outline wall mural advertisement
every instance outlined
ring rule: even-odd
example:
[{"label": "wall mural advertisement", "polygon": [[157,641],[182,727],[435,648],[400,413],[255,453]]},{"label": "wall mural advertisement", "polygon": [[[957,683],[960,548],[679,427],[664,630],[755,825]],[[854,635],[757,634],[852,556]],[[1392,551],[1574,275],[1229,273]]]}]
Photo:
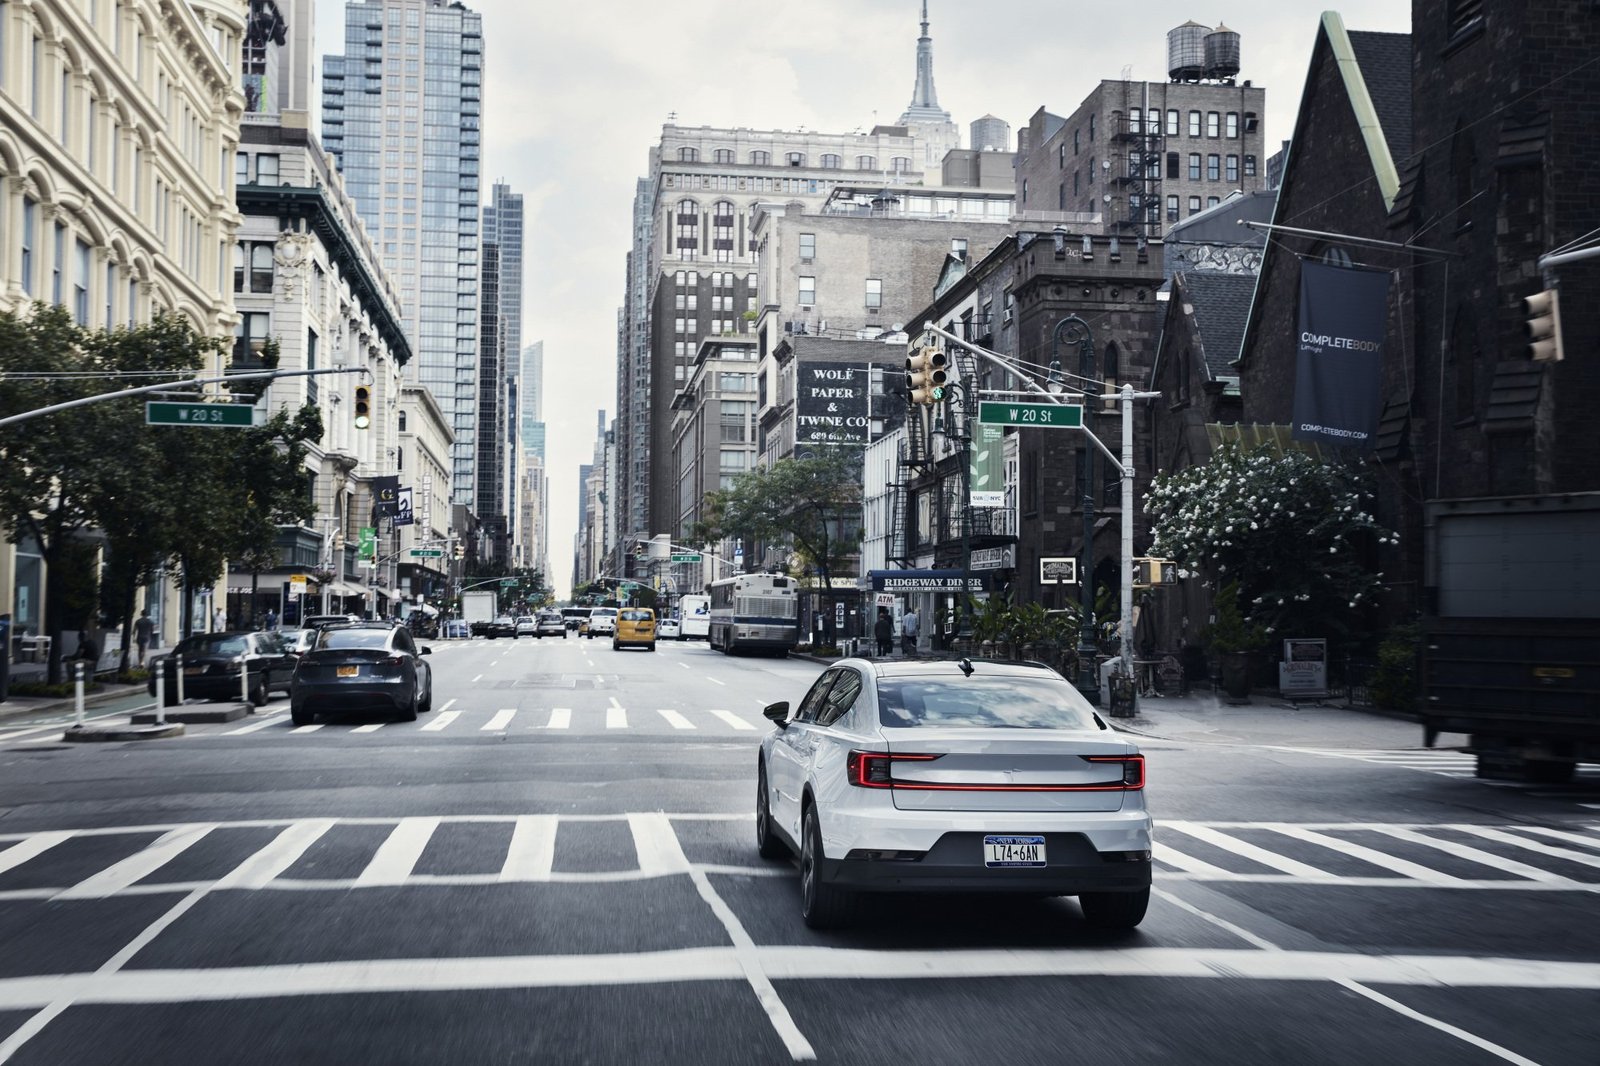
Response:
[{"label": "wall mural advertisement", "polygon": [[870,373],[868,364],[812,363],[796,367],[796,443],[864,443],[868,440],[870,405]]},{"label": "wall mural advertisement", "polygon": [[1387,272],[1337,266],[1303,260],[1301,270],[1296,384],[1293,407],[1293,438],[1333,447],[1372,450],[1381,413],[1381,373],[1390,277]]}]

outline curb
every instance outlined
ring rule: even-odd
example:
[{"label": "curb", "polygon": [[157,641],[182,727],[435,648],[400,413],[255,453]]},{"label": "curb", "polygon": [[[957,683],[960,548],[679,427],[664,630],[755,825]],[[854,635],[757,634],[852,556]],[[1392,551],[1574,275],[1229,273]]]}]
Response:
[{"label": "curb", "polygon": [[186,732],[183,723],[170,723],[162,726],[131,726],[96,728],[88,727],[67,729],[63,735],[63,741],[70,743],[116,742],[160,739],[181,736]]},{"label": "curb", "polygon": [[[0,704],[0,722],[9,717],[40,712],[71,711],[76,706],[74,697],[55,698],[39,703],[17,703],[37,697],[9,697],[5,704]],[[84,707],[94,706],[144,691],[146,686],[139,684],[109,686],[99,692],[85,694]]]},{"label": "curb", "polygon": [[[250,711],[245,703],[233,703],[218,706],[188,707],[177,705],[167,709],[164,718],[167,723],[216,724],[232,722],[244,718]],[[145,726],[157,723],[156,711],[140,711],[132,715],[130,721],[135,726]]]}]

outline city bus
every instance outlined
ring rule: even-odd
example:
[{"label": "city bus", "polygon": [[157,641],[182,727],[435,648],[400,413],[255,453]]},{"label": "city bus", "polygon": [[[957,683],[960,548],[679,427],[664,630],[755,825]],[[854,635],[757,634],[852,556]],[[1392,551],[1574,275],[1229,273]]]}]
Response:
[{"label": "city bus", "polygon": [[789,577],[770,574],[742,574],[711,583],[710,589],[710,622],[708,635],[711,647],[730,655],[746,651],[763,651],[784,655],[798,644],[798,600],[794,583]]},{"label": "city bus", "polygon": [[692,594],[682,596],[679,601],[680,629],[680,639],[703,639],[709,637],[710,619],[710,596]]}]

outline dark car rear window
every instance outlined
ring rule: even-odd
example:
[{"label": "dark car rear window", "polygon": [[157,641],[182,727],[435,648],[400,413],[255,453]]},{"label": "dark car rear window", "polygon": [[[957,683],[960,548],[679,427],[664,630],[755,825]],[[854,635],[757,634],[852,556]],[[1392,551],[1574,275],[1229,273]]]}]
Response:
[{"label": "dark car rear window", "polygon": [[212,634],[186,638],[177,645],[175,653],[186,655],[213,655],[236,656],[245,654],[247,647],[247,638],[241,634],[228,635]]},{"label": "dark car rear window", "polygon": [[632,621],[652,621],[654,617],[652,612],[648,610],[630,610],[622,610],[619,617],[623,620]]},{"label": "dark car rear window", "polygon": [[976,675],[969,677],[905,678],[880,678],[877,685],[881,725],[892,728],[961,727],[1098,729],[1091,708],[1065,679],[1048,677]]},{"label": "dark car rear window", "polygon": [[324,649],[380,649],[386,647],[391,632],[386,630],[347,629],[329,629],[323,631],[318,647]]}]

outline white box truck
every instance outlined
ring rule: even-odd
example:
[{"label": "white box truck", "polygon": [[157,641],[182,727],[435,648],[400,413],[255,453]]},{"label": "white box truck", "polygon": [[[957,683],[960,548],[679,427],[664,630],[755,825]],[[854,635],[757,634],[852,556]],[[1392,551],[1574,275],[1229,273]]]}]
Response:
[{"label": "white box truck", "polygon": [[497,608],[497,595],[493,590],[467,591],[462,596],[462,617],[467,622],[471,636],[487,636],[487,628],[494,620]]}]

